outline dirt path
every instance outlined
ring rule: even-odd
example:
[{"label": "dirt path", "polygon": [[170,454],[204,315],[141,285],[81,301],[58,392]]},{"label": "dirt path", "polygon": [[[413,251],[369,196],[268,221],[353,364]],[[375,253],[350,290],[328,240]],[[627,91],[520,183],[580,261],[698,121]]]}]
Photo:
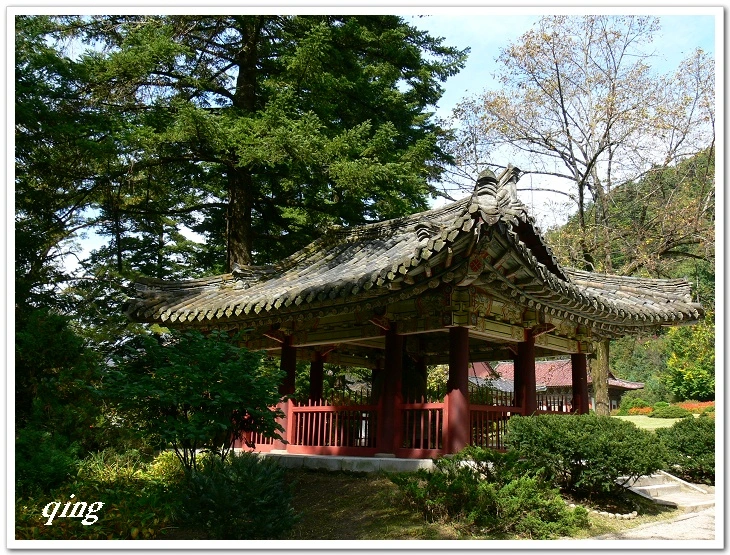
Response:
[{"label": "dirt path", "polygon": [[715,529],[715,507],[694,513],[686,513],[671,520],[644,525],[616,533],[605,534],[591,539],[602,540],[670,540],[674,541],[689,540],[715,540],[716,536]]}]

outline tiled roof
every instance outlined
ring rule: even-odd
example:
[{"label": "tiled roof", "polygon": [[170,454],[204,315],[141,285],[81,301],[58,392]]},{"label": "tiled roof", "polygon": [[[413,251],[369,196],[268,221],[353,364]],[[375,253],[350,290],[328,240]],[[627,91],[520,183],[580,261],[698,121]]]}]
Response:
[{"label": "tiled roof", "polygon": [[496,376],[492,367],[488,362],[483,362],[476,364],[472,364],[469,370],[469,375],[481,379],[488,379],[493,378]]},{"label": "tiled roof", "polygon": [[[572,367],[570,359],[559,359],[561,360],[539,361],[535,361],[535,372],[536,382],[544,384],[549,388],[558,387],[572,387]],[[500,362],[494,369],[494,376],[509,380],[514,380],[514,362]],[[618,379],[614,377],[612,373],[609,373],[608,386],[623,389],[640,389],[644,387],[643,383]],[[588,383],[591,383],[591,375],[589,371],[588,376]],[[474,363],[475,367],[483,363]]]},{"label": "tiled roof", "polygon": [[[526,209],[513,192],[520,170],[510,167],[497,178],[493,174],[481,175],[472,195],[444,207],[398,219],[349,228],[331,230],[305,248],[275,265],[238,267],[228,274],[181,282],[141,279],[136,284],[136,297],[127,303],[127,314],[136,321],[157,322],[175,326],[214,325],[226,322],[239,322],[320,311],[355,303],[383,304],[396,290],[402,300],[445,281],[464,286],[481,277],[526,305],[559,314],[583,324],[592,324],[625,332],[660,325],[695,321],[703,315],[701,306],[691,301],[689,285],[685,280],[657,280],[617,277],[565,269],[558,264]],[[474,266],[472,252],[485,252],[488,244],[507,253],[497,261],[486,257]],[[519,273],[528,287],[513,277]]]},{"label": "tiled roof", "polygon": [[[499,391],[510,393],[514,393],[514,380],[499,378],[494,378],[490,379],[486,378],[482,378],[469,375],[469,382],[478,387],[485,387]],[[548,389],[543,383],[536,383],[536,392],[544,392]]]}]

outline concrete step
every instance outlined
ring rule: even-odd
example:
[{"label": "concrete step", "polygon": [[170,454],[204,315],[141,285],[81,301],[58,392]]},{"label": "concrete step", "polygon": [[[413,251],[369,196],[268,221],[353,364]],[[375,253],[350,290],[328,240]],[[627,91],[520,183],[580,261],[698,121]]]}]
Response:
[{"label": "concrete step", "polygon": [[637,478],[633,482],[629,482],[629,487],[642,487],[649,486],[660,485],[668,483],[674,483],[677,481],[671,475],[665,474],[656,473],[651,475],[641,476]]},{"label": "concrete step", "polygon": [[686,513],[699,512],[711,508],[715,506],[715,500],[713,495],[711,499],[690,499],[680,498],[673,501],[671,498],[665,501],[674,502],[679,509]]},{"label": "concrete step", "polygon": [[643,476],[635,480],[630,484],[624,485],[630,490],[658,504],[679,508],[684,512],[698,512],[715,506],[715,488],[711,486],[700,486],[686,482],[661,470],[658,474],[647,476]]},{"label": "concrete step", "polygon": [[677,483],[666,483],[664,484],[648,485],[636,486],[632,486],[631,489],[636,492],[641,492],[652,498],[663,498],[668,495],[682,492],[682,485]]}]

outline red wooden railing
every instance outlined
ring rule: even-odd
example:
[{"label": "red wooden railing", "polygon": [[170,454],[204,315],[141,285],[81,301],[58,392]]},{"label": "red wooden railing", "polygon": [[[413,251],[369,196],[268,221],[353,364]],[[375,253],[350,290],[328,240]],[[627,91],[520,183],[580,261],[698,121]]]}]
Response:
[{"label": "red wooden railing", "polygon": [[400,436],[396,438],[397,443],[396,456],[406,458],[433,458],[443,454],[444,436],[444,423],[446,415],[445,403],[425,402],[419,403],[404,403],[399,407],[402,412]]},{"label": "red wooden railing", "polygon": [[[234,440],[234,447],[237,448],[262,452],[270,452],[274,447],[274,439],[265,436],[258,432],[244,432],[243,438]],[[253,448],[249,447],[253,444]]]},{"label": "red wooden railing", "polygon": [[[365,393],[355,397],[341,396],[328,400],[307,401],[302,403],[287,401],[279,406],[288,414],[285,439],[287,443],[276,442],[257,433],[249,433],[246,438],[255,444],[254,451],[266,452],[283,447],[288,453],[329,455],[372,456],[379,452],[377,442],[382,405],[374,403]],[[447,430],[444,425],[448,418],[448,403],[443,400],[435,400],[430,395],[421,397],[418,401],[407,400],[396,407],[399,424],[395,431],[395,456],[405,458],[435,458],[444,454]],[[470,388],[469,397],[470,443],[475,446],[500,450],[505,450],[504,438],[508,421],[513,416],[521,413],[521,408],[514,406],[513,393]],[[572,397],[567,396],[538,396],[538,413],[570,412]],[[239,448],[248,448],[241,440],[234,445]]]},{"label": "red wooden railing", "polygon": [[520,408],[512,406],[502,406],[470,405],[470,413],[471,445],[484,448],[489,448],[499,450],[505,450],[504,439],[508,419],[515,414],[520,414]]},{"label": "red wooden railing", "polygon": [[325,401],[308,402],[301,404],[291,403],[289,415],[289,444],[286,451],[293,453],[318,454],[356,455],[367,456],[377,452],[376,440],[377,436],[378,417],[380,405],[333,406]]}]

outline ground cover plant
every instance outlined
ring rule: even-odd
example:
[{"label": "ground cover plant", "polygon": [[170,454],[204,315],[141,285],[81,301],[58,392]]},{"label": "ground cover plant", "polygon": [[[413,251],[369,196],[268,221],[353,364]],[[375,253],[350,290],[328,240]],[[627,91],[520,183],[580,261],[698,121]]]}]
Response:
[{"label": "ground cover plant", "polygon": [[569,535],[588,524],[587,511],[581,507],[569,508],[560,496],[558,491],[544,480],[541,472],[531,472],[515,452],[503,454],[493,450],[468,447],[455,456],[436,460],[434,472],[422,471],[392,475],[391,480],[398,485],[408,500],[430,521],[448,520],[457,521],[462,525],[497,537],[510,535],[533,539],[546,539]]},{"label": "ground cover plant", "polygon": [[[176,455],[168,450],[151,459],[134,450],[122,453],[107,450],[88,456],[79,463],[77,475],[70,480],[48,491],[21,496],[16,499],[15,530],[16,539],[276,539],[287,535],[295,521],[295,514],[291,504],[291,493],[284,477],[284,469],[253,454],[232,455],[222,462],[218,457],[206,456],[201,460],[200,471],[193,475],[187,473]],[[90,510],[92,503],[104,503],[96,508],[91,523],[85,518],[71,518],[56,510],[53,519],[48,519],[54,509],[48,504],[55,501],[61,505],[83,501]]]}]

